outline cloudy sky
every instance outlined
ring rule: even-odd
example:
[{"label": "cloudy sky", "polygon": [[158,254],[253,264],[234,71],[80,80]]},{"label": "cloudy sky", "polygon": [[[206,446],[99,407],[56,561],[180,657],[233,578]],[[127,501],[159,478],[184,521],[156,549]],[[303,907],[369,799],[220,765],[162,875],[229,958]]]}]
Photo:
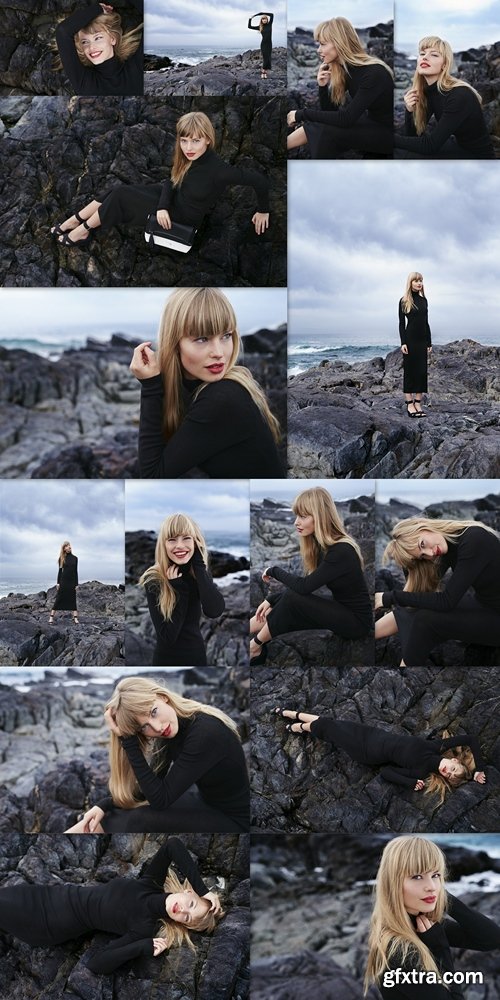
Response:
[{"label": "cloudy sky", "polygon": [[449,41],[455,52],[469,47],[492,44],[500,39],[500,0],[403,0],[396,3],[395,34],[395,49],[414,53],[419,40],[423,35],[436,35]]},{"label": "cloudy sky", "polygon": [[357,28],[364,28],[393,19],[394,4],[389,0],[345,0],[338,9],[333,7],[330,0],[288,0],[288,27],[290,31],[299,26],[313,29],[318,23],[336,16],[346,17]]},{"label": "cloudy sky", "polygon": [[462,480],[458,483],[454,480],[423,480],[413,481],[391,480],[378,480],[376,487],[376,498],[378,503],[387,504],[392,499],[396,499],[423,507],[435,502],[446,500],[476,500],[490,494],[499,495],[499,480]]},{"label": "cloudy sky", "polygon": [[215,481],[211,480],[169,481],[126,481],[126,531],[132,531],[140,529],[158,531],[161,522],[171,513],[182,512],[192,517],[199,525],[204,533],[213,532],[225,532],[247,538],[249,533],[249,489],[247,481]]},{"label": "cloudy sky", "polygon": [[289,163],[289,220],[288,251],[290,324],[289,337],[294,344],[312,342],[399,345],[397,311],[408,273],[417,269],[423,273],[433,340],[438,344],[465,338],[499,344],[500,285],[497,278],[500,255],[500,174],[494,161],[427,162],[417,161],[372,162],[346,161],[297,161]]},{"label": "cloudy sky", "polygon": [[352,480],[343,481],[339,480],[321,479],[295,480],[296,479],[276,480],[252,480],[250,486],[252,502],[261,502],[265,497],[291,504],[297,495],[304,490],[316,487],[322,487],[328,490],[335,501],[342,501],[361,496],[373,495],[375,485],[374,481],[367,479],[360,482]]},{"label": "cloudy sky", "polygon": [[[260,47],[260,41],[256,33],[250,32],[247,26],[249,17],[262,8],[252,7],[247,0],[223,0],[217,3],[212,0],[169,0],[167,5],[164,0],[145,0],[145,52],[153,52],[181,46],[192,47],[213,47],[216,53],[218,46],[243,50]],[[274,14],[273,33],[273,45],[286,46],[286,0],[272,0],[271,9]]]},{"label": "cloudy sky", "polygon": [[29,481],[0,481],[0,580],[5,584],[32,580],[44,581],[44,588],[55,585],[57,574],[57,562],[62,542],[68,539],[79,562],[79,582],[95,580],[116,585],[124,581],[124,495],[122,482],[64,481],[29,480]]}]

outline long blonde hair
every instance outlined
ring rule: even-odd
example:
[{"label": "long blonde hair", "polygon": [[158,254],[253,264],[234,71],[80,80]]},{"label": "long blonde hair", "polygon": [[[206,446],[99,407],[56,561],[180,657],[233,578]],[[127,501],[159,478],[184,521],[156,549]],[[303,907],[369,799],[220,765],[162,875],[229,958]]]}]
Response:
[{"label": "long blonde hair", "polygon": [[[421,280],[423,283],[423,277],[421,273],[417,272],[411,272],[407,278],[404,295],[402,297],[401,301],[404,313],[408,314],[411,310],[416,308],[413,296],[412,286],[412,282],[416,280]],[[422,284],[422,296],[425,297],[425,291]]]},{"label": "long blonde hair", "polygon": [[[259,25],[259,30],[262,35],[263,31],[263,30],[266,25],[270,24],[270,19],[266,16],[268,15],[264,15],[260,18]],[[264,19],[265,16],[265,21]]]},{"label": "long blonde hair", "polygon": [[180,142],[181,138],[194,138],[198,139],[205,138],[208,142],[208,147],[214,149],[216,140],[214,128],[208,116],[204,112],[195,111],[184,114],[178,121],[176,127],[176,139],[171,175],[171,180],[174,187],[179,187],[192,163],[183,153]]},{"label": "long blonde hair", "polygon": [[69,541],[64,541],[61,547],[58,559],[58,564],[61,569],[65,564],[66,557],[69,553],[65,553],[65,547],[71,544]]},{"label": "long blonde hair", "polygon": [[[191,719],[201,712],[219,720],[231,730],[239,740],[236,724],[219,709],[179,695],[150,679],[141,677],[127,677],[118,683],[106,707],[110,710],[122,735],[136,735],[143,751],[153,765],[161,750],[165,751],[166,740],[157,741],[151,752],[151,741],[143,734],[137,716],[147,715],[156,698],[161,698],[171,705],[177,717],[181,719]],[[131,809],[144,804],[144,800],[131,765],[117,735],[111,731],[110,735],[109,754],[110,771],[109,788],[113,800],[119,808]],[[158,766],[165,764],[165,754],[162,752]]]},{"label": "long blonde hair", "polygon": [[349,67],[376,64],[383,66],[393,80],[393,73],[390,67],[381,59],[368,54],[362,45],[358,35],[350,21],[343,17],[336,17],[318,24],[314,31],[314,39],[322,44],[331,43],[336,47],[337,57],[329,66],[330,70],[330,78],[329,89],[331,101],[337,105],[341,105],[345,102],[347,91],[347,78],[349,74]]},{"label": "long blonde hair", "polygon": [[[220,289],[207,287],[193,288],[176,289],[168,298],[160,323],[158,338],[158,361],[164,383],[164,435],[167,440],[173,435],[182,422],[184,415],[182,396],[182,369],[179,350],[179,341],[186,336],[194,339],[231,333],[233,344],[231,356],[223,378],[237,382],[249,393],[269,427],[276,441],[280,439],[279,423],[270,410],[264,393],[247,368],[236,364],[242,346],[234,311],[230,302]],[[195,392],[195,399],[208,384],[204,382]]]},{"label": "long blonde hair", "polygon": [[499,538],[494,530],[481,522],[473,520],[435,519],[422,516],[416,516],[398,521],[391,531],[392,539],[385,548],[382,559],[383,565],[392,560],[405,571],[406,579],[404,590],[408,592],[431,592],[439,589],[441,580],[437,562],[433,560],[426,560],[414,555],[418,547],[420,533],[425,530],[440,532],[448,543],[456,543],[463,533],[470,527],[479,527],[489,532],[496,538]]},{"label": "long blonde hair", "polygon": [[296,497],[292,505],[293,514],[300,516],[312,516],[314,520],[314,533],[304,537],[300,537],[300,548],[302,560],[306,573],[311,573],[316,569],[322,559],[327,548],[339,542],[347,542],[354,548],[362,566],[363,560],[359,546],[353,538],[346,532],[343,521],[329,492],[324,487],[313,487],[302,492]]},{"label": "long blonde hair", "polygon": [[[472,780],[476,769],[476,765],[473,753],[469,746],[464,744],[450,749],[442,753],[442,757],[449,759],[456,758],[463,769],[463,773],[460,775],[451,776],[447,778],[440,774],[436,773],[429,775],[425,782],[424,793],[438,796],[441,804],[443,803],[447,794],[462,784]],[[451,735],[446,729],[441,736],[443,740],[447,738]]]},{"label": "long blonde hair", "polygon": [[[149,583],[154,582],[158,584],[159,592],[157,603],[164,618],[169,622],[172,618],[173,612],[179,596],[167,576],[168,567],[176,564],[168,555],[166,545],[167,539],[183,535],[188,535],[192,537],[202,556],[205,566],[208,566],[208,553],[206,543],[198,524],[187,515],[182,513],[175,513],[165,518],[160,527],[155,550],[155,563],[142,574],[139,580],[140,586],[145,586]],[[194,573],[191,567],[190,572],[194,578]]]},{"label": "long blonde hair", "polygon": [[408,876],[433,872],[441,873],[441,883],[434,909],[426,915],[431,922],[441,922],[448,907],[443,883],[447,873],[445,857],[438,846],[426,838],[415,836],[402,836],[393,839],[385,846],[379,866],[374,893],[375,902],[370,924],[369,951],[365,981],[365,994],[373,981],[378,985],[384,972],[391,966],[404,967],[408,962],[413,967],[438,974],[439,970],[430,950],[420,939],[403,902],[403,882]]},{"label": "long blonde hair", "polygon": [[[185,944],[194,952],[195,948],[190,936],[190,931],[212,933],[217,925],[218,921],[225,915],[223,911],[216,915],[210,911],[210,904],[207,899],[207,911],[201,916],[190,920],[189,927],[184,923],[171,920],[168,916],[160,921],[160,929],[155,936],[160,937],[165,940],[168,948],[180,947]],[[188,879],[181,882],[173,869],[169,868],[164,885],[164,892],[173,893],[191,890],[194,891]]]},{"label": "long blonde hair", "polygon": [[[442,93],[446,93],[457,87],[468,87],[473,93],[481,105],[482,99],[479,93],[470,84],[451,75],[454,60],[452,48],[448,42],[436,36],[428,36],[419,41],[418,52],[424,49],[436,49],[443,58],[443,66],[437,81],[437,88]],[[421,135],[425,130],[427,123],[427,108],[426,85],[424,76],[418,72],[418,61],[417,68],[413,77],[412,88],[417,91],[418,97],[413,114],[413,118],[417,134]]]}]

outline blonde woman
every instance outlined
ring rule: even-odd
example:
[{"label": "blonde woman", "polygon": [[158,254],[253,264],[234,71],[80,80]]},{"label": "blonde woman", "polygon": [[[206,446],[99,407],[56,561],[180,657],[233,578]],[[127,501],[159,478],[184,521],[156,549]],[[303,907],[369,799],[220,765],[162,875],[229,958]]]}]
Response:
[{"label": "blonde woman", "polygon": [[[440,739],[431,739],[400,733],[394,733],[381,728],[349,720],[339,720],[329,716],[319,716],[299,711],[276,709],[276,714],[291,720],[285,728],[291,733],[309,733],[315,738],[332,744],[349,755],[353,760],[371,767],[379,767],[381,777],[386,781],[415,791],[438,795],[442,804],[447,792],[472,779],[481,784],[485,784],[484,764],[478,739],[474,734],[460,734]],[[459,747],[459,755],[452,754]]]},{"label": "blonde woman", "polygon": [[287,147],[290,151],[308,143],[311,158],[326,159],[335,158],[347,151],[362,151],[378,157],[391,157],[393,150],[393,72],[386,63],[366,52],[353,26],[346,18],[337,17],[321,23],[315,28],[314,37],[318,44],[318,53],[321,63],[317,76],[319,91],[319,110],[306,108],[289,112],[287,118],[288,126],[297,126],[288,138]]},{"label": "blonde woman", "polygon": [[[412,517],[398,522],[392,530],[392,539],[386,547],[382,562],[393,561],[404,570],[406,577],[404,589],[375,594],[375,610],[394,607],[394,611],[376,621],[375,638],[383,638],[398,633],[403,653],[402,666],[424,666],[432,649],[449,638],[489,646],[500,646],[500,539],[494,530],[479,522]],[[451,574],[441,591],[441,580],[450,568]],[[475,595],[467,594],[470,588]]]},{"label": "blonde woman", "polygon": [[[395,156],[411,158],[469,158],[473,159],[494,158],[494,151],[482,110],[480,94],[466,82],[451,75],[453,64],[453,54],[450,44],[437,36],[427,36],[420,41],[416,69],[411,88],[404,94],[405,114],[405,135],[395,135]],[[433,118],[436,126],[429,132],[426,127]]]},{"label": "blonde woman", "polygon": [[150,340],[135,348],[130,369],[141,382],[141,408],[139,434],[139,465],[141,478],[176,478],[196,468],[212,478],[282,477],[283,470],[278,453],[279,425],[270,410],[264,393],[247,368],[237,364],[241,349],[236,317],[230,301],[218,288],[187,288],[175,290],[168,299],[160,324],[157,353],[152,350]]},{"label": "blonde woman", "polygon": [[153,660],[153,666],[205,665],[207,661],[205,645],[200,630],[201,611],[210,618],[220,617],[225,607],[224,598],[214,583],[208,568],[208,555],[205,541],[198,524],[185,514],[173,514],[166,518],[161,525],[155,551],[155,563],[142,574],[139,583],[145,587],[151,619],[156,635],[156,643]]},{"label": "blonde woman", "polygon": [[[248,28],[251,30],[256,30],[260,32],[261,36],[261,43],[260,47],[263,63],[260,75],[262,79],[267,79],[267,71],[271,69],[272,43],[272,26],[274,18],[274,14],[269,12],[259,12],[248,19]],[[251,22],[256,18],[260,18],[259,23],[255,25]]]},{"label": "blonde woman", "polygon": [[[76,94],[80,96],[141,96],[144,92],[142,24],[124,34],[120,15],[111,4],[95,3],[78,9],[57,25],[56,40],[62,66]],[[142,19],[143,11],[143,0],[130,0]]]},{"label": "blonde woman", "polygon": [[236,726],[228,716],[218,709],[174,693],[160,684],[143,677],[131,677],[119,682],[106,708],[104,719],[110,731],[110,796],[86,812],[82,820],[65,832],[70,833],[121,832],[247,832],[249,823],[249,783],[245,760]]},{"label": "blonde woman", "polygon": [[[251,666],[265,662],[267,651],[263,646],[274,637],[293,631],[323,628],[330,629],[342,638],[354,640],[367,637],[372,631],[373,621],[367,585],[363,572],[363,564],[359,546],[347,532],[330,493],[322,487],[315,487],[304,491],[293,501],[292,510],[296,516],[294,524],[300,540],[300,551],[306,576],[299,576],[288,572],[277,566],[270,566],[261,575],[265,583],[274,579],[284,584],[285,589],[277,595],[263,601],[250,621],[250,648]],[[324,585],[332,592],[328,599],[313,593]]]},{"label": "blonde woman", "polygon": [[56,593],[48,623],[53,625],[57,611],[71,611],[74,623],[79,624],[77,609],[76,591],[78,587],[78,559],[72,552],[70,541],[63,541],[58,559],[58,569]]},{"label": "blonde woman", "polygon": [[[194,950],[190,935],[191,931],[211,933],[224,914],[217,894],[209,891],[200,876],[197,865],[179,838],[169,837],[143,869],[139,877],[115,877],[108,881],[91,884],[60,883],[46,884],[20,883],[0,888],[0,929],[34,947],[50,948],[94,931],[101,931],[119,936],[110,944],[93,954],[85,962],[86,968],[98,975],[110,975],[125,962],[142,956],[157,957],[168,949],[187,945]],[[174,863],[186,878],[183,884],[170,867]]]},{"label": "blonde woman", "polygon": [[[460,986],[453,982],[454,965],[450,947],[483,951],[500,949],[500,927],[447,892],[444,885],[447,874],[445,857],[438,846],[426,838],[414,836],[400,836],[389,841],[383,851],[377,875],[369,941],[369,952],[365,982],[365,993],[374,982],[385,1000],[406,1000],[411,997],[426,1000],[463,1000],[464,995]],[[449,986],[443,985],[442,978],[446,972]]]},{"label": "blonde woman", "polygon": [[205,113],[193,111],[184,115],[177,121],[175,150],[170,176],[161,184],[119,184],[52,229],[52,234],[67,248],[78,246],[82,249],[86,248],[96,228],[108,229],[117,225],[145,226],[147,216],[155,211],[159,225],[166,230],[172,229],[172,222],[196,228],[200,226],[205,216],[230,185],[253,186],[258,202],[258,209],[251,218],[256,232],[260,236],[269,226],[268,180],[265,176],[255,171],[225,163],[215,152],[216,137],[212,123]]},{"label": "blonde woman", "polygon": [[427,379],[428,357],[432,350],[431,332],[428,320],[428,305],[425,295],[422,275],[418,272],[413,272],[408,275],[405,292],[399,303],[399,330],[403,360],[403,388],[408,416],[412,418],[418,418],[425,415],[421,405],[422,394],[427,392]]}]

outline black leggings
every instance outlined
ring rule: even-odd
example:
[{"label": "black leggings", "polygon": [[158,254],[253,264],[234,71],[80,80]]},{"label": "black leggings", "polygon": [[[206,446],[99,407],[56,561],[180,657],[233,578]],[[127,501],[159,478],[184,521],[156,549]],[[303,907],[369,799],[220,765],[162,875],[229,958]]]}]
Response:
[{"label": "black leggings", "polygon": [[299,595],[287,588],[279,597],[267,617],[267,623],[272,637],[291,632],[322,628],[331,630],[341,637],[347,639],[361,639],[367,637],[370,631],[370,625],[365,625],[344,605],[332,598],[325,598],[314,595]]},{"label": "black leggings", "polygon": [[401,643],[403,660],[407,666],[426,666],[428,654],[438,645],[447,640],[460,640],[467,643],[474,643],[487,646],[500,646],[500,613],[486,608],[474,598],[467,596],[461,600],[453,611],[445,612],[422,609],[396,608],[394,611]]},{"label": "black leggings", "polygon": [[239,823],[228,815],[206,804],[196,789],[191,789],[176,800],[173,804],[164,810],[156,810],[148,806],[141,806],[135,809],[123,809],[115,808],[106,814],[101,821],[101,826],[106,833],[125,832],[168,832],[185,833],[189,832],[218,833],[245,832],[243,825]]},{"label": "black leggings", "polygon": [[355,125],[347,128],[316,122],[303,122],[308,142],[311,158],[318,159],[332,159],[349,150],[365,152],[378,155],[383,158],[392,157],[393,151],[393,136],[391,131],[374,122],[367,116],[363,116]]}]

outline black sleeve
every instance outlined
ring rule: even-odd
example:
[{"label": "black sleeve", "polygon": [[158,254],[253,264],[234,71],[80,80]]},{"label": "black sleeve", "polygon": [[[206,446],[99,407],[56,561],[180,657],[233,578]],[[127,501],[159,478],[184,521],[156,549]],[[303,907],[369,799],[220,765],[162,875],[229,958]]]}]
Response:
[{"label": "black sleeve", "polygon": [[[164,181],[160,195],[157,210],[161,210],[164,209],[168,211],[170,207],[174,190],[170,177]],[[156,378],[161,376],[155,376]]]},{"label": "black sleeve", "polygon": [[[389,972],[395,975],[400,969],[400,982],[394,981],[392,985],[384,984],[384,973],[378,985],[384,1000],[464,1000],[464,995],[460,987],[455,984],[450,984],[449,989],[439,983],[420,983],[404,982],[403,976],[405,972],[411,974],[416,967],[416,963],[411,961],[411,956],[403,963],[396,953],[392,960]],[[436,923],[427,931],[418,935],[424,944],[428,947],[435,959],[441,972],[455,972],[448,941],[443,924]]]},{"label": "black sleeve", "polygon": [[330,110],[316,110],[307,108],[296,111],[296,123],[308,122],[317,122],[343,128],[351,128],[385,90],[386,83],[379,72],[373,73],[374,66],[369,66],[364,73],[357,91],[354,96],[345,106],[334,108]]},{"label": "black sleeve", "polygon": [[405,108],[404,134],[407,136],[417,136],[416,128],[414,120],[413,112],[410,112]]},{"label": "black sleeve", "polygon": [[330,111],[334,109],[335,105],[331,102],[329,94],[329,90],[328,86],[318,86],[318,94],[320,109],[326,111]]},{"label": "black sleeve", "polygon": [[472,734],[463,734],[459,733],[452,737],[446,738],[441,741],[437,741],[440,746],[441,752],[458,746],[462,746],[466,745],[470,747],[474,757],[475,767],[475,771],[485,771],[485,763],[482,754],[478,738]]},{"label": "black sleeve", "polygon": [[75,586],[78,586],[78,559],[76,556],[75,559],[74,571],[75,581]]},{"label": "black sleeve", "polygon": [[254,30],[258,31],[260,30],[259,25],[257,25],[255,26],[251,24],[252,18],[249,18],[248,23],[248,27],[250,30]]},{"label": "black sleeve", "polygon": [[169,580],[177,595],[177,600],[170,620],[165,619],[157,604],[158,590],[154,583],[146,584],[146,594],[150,615],[157,638],[168,643],[176,643],[184,624],[189,604],[189,587],[187,582],[181,578]]},{"label": "black sleeve", "polygon": [[399,303],[399,308],[398,312],[399,320],[399,332],[401,343],[402,345],[406,343],[406,321],[407,315],[404,311],[402,298]]},{"label": "black sleeve", "polygon": [[262,213],[268,213],[270,209],[269,206],[269,183],[266,176],[254,170],[242,167],[231,165],[220,161],[219,187],[222,191],[226,186],[249,186],[253,187],[257,197],[257,210]]},{"label": "black sleeve", "polygon": [[288,588],[298,594],[307,595],[312,593],[324,585],[334,583],[335,579],[345,574],[348,562],[348,555],[345,551],[347,543],[339,542],[333,546],[326,554],[324,559],[314,571],[305,577],[292,574],[276,566],[269,567],[268,575],[282,583]]},{"label": "black sleeve", "polygon": [[448,893],[448,913],[452,920],[445,920],[444,924],[447,940],[452,947],[465,948],[480,951],[487,951],[500,949],[500,927],[494,921],[469,907],[459,899]]},{"label": "black sleeve", "polygon": [[57,584],[61,585],[60,584],[62,575],[62,568],[63,567],[59,566],[57,577]]},{"label": "black sleeve", "polygon": [[426,326],[427,342],[427,346],[430,347],[432,346],[431,330],[430,327],[428,320],[427,321]]},{"label": "black sleeve", "polygon": [[180,838],[174,836],[167,838],[166,842],[162,845],[151,860],[147,864],[141,875],[141,879],[147,879],[156,887],[162,889],[170,866],[172,862],[189,882],[198,895],[204,896],[209,890],[200,876],[197,864],[193,859]]},{"label": "black sleeve", "polygon": [[478,546],[473,532],[467,529],[459,539],[456,565],[442,592],[422,592],[392,591],[384,592],[382,600],[385,608],[393,604],[404,607],[412,607],[446,612],[454,609],[467,591],[473,584],[477,576],[489,562],[490,556],[488,545],[484,544]]},{"label": "black sleeve", "polygon": [[74,35],[103,13],[101,5],[97,3],[77,10],[57,25],[55,34],[60,57],[66,74],[73,88],[77,92],[86,86],[88,80],[91,67],[87,67],[81,63],[76,50],[74,40]]},{"label": "black sleeve", "polygon": [[137,940],[132,933],[127,933],[119,938],[107,947],[90,958],[86,964],[88,969],[98,975],[110,975],[122,964],[132,959],[142,956],[154,956],[153,937]]},{"label": "black sleeve", "polygon": [[211,574],[205,565],[199,551],[196,546],[192,562],[192,566],[194,571],[199,593],[203,613],[208,617],[213,618],[219,617],[225,610],[225,603],[223,595],[214,582]]},{"label": "black sleeve", "polygon": [[449,138],[456,133],[468,115],[468,94],[459,93],[467,88],[459,86],[454,88],[447,93],[445,107],[442,115],[435,127],[430,133],[419,136],[402,136],[395,133],[394,144],[396,148],[403,148],[420,154],[424,156],[429,156],[437,153]]},{"label": "black sleeve", "polygon": [[[388,765],[380,768],[380,775],[385,781],[412,789],[414,790],[416,783],[418,779],[413,775],[410,774],[410,769],[393,765]],[[425,776],[422,776],[422,780],[426,777]]]}]

